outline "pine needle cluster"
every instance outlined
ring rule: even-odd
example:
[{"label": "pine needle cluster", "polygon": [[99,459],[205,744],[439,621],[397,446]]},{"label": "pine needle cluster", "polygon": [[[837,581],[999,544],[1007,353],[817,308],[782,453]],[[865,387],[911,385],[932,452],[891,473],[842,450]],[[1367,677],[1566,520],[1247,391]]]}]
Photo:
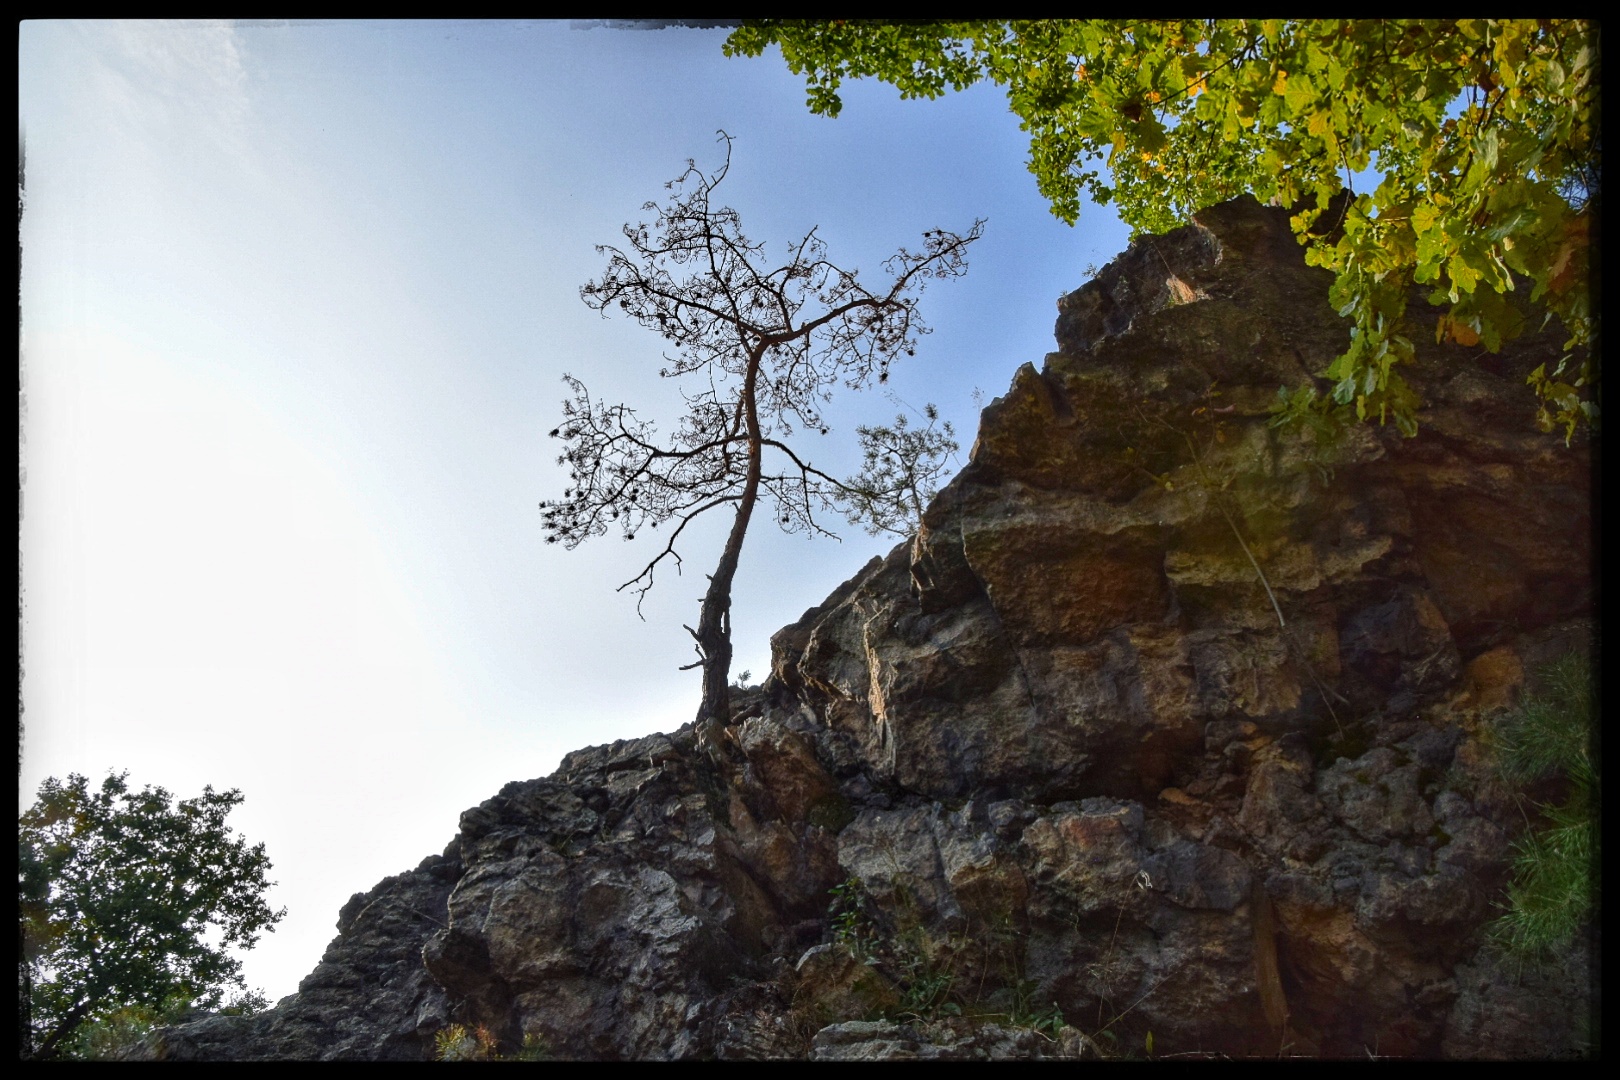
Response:
[{"label": "pine needle cluster", "polygon": [[1504,913],[1490,925],[1489,940],[1508,957],[1523,963],[1546,962],[1571,941],[1595,905],[1600,885],[1600,761],[1595,723],[1593,674],[1589,657],[1578,651],[1553,662],[1541,672],[1541,689],[1496,724],[1494,739],[1499,774],[1518,789],[1561,777],[1566,793],[1561,801],[1537,804],[1542,821],[1517,840]]}]

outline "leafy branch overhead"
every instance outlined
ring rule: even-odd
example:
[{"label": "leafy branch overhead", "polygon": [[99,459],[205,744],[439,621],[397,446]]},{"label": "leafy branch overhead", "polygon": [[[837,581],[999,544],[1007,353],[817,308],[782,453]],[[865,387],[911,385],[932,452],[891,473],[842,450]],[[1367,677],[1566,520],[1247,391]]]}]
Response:
[{"label": "leafy branch overhead", "polygon": [[[1174,228],[1199,209],[1245,193],[1295,209],[1293,224],[1311,262],[1336,273],[1331,301],[1353,323],[1351,346],[1320,374],[1333,382],[1327,402],[1313,402],[1314,392],[1293,396],[1295,413],[1304,405],[1393,421],[1411,435],[1420,401],[1397,369],[1412,358],[1417,333],[1489,350],[1556,317],[1567,335],[1564,359],[1530,377],[1542,429],[1573,432],[1598,418],[1598,377],[1589,278],[1590,250],[1600,222],[1599,26],[1586,20],[1054,20],[915,23],[757,20],[732,33],[726,54],[756,56],[776,44],[792,71],[806,76],[811,111],[837,117],[843,79],[875,76],[910,98],[933,98],[987,79],[1002,86],[1031,141],[1029,168],[1059,219],[1075,222],[1083,193],[1118,210],[1137,233]],[[1442,309],[1428,330],[1406,304],[1413,285],[1428,286],[1427,300]],[[1370,169],[1382,177],[1371,191],[1355,191],[1355,176]],[[1333,200],[1347,186],[1348,203]]]},{"label": "leafy branch overhead", "polygon": [[705,676],[705,714],[725,720],[730,587],[755,506],[762,500],[780,527],[789,532],[830,534],[818,515],[833,510],[881,529],[898,528],[939,474],[941,457],[956,448],[949,431],[908,432],[903,423],[884,437],[862,430],[868,467],[854,480],[840,480],[817,467],[794,438],[799,432],[830,433],[822,409],[839,385],[854,390],[885,382],[896,359],[914,354],[918,336],[928,332],[918,313],[918,297],[928,282],[964,274],[966,248],[983,234],[982,219],[963,234],[929,229],[918,250],[902,247],[882,264],[888,279],[874,288],[831,260],[814,228],[787,249],[785,260],[772,265],[763,245],[746,239],[736,210],[712,205],[712,194],[729,171],[732,139],[722,131],[727,158],[711,176],[689,161],[666,202],[644,204],[651,221],[624,226],[625,247],[600,246],[609,263],[603,275],[581,287],[581,300],[601,313],[623,312],[668,342],[659,376],[681,381],[685,412],[667,435],[629,406],[593,398],[582,381],[570,375],[562,423],[550,433],[566,445],[558,461],[570,471],[562,498],[541,503],[547,540],[569,547],[616,529],[627,539],[672,523],[661,546],[637,576],[621,585],[644,596],[666,559],[681,567],[678,541],[690,523],[711,510],[732,509],[732,527],[704,600],[694,637]]}]

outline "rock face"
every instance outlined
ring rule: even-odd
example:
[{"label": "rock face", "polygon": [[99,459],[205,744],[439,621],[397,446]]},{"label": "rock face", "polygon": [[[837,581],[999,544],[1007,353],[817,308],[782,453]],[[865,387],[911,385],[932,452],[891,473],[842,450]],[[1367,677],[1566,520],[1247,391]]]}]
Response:
[{"label": "rock face", "polygon": [[422,965],[422,944],[447,925],[447,899],[464,870],[453,842],[450,854],[425,858],[416,870],[383,880],[368,893],[356,893],[339,913],[338,934],[315,970],[301,981],[298,992],[282,1000],[276,1008],[250,1017],[220,1015],[163,1030],[136,1056],[179,1060],[420,1060],[433,1044],[433,1034],[449,1023],[452,1004]]},{"label": "rock face", "polygon": [[918,533],[774,637],[771,678],[736,701],[742,716],[719,759],[699,751],[691,729],[574,752],[551,778],[514,783],[464,816],[446,853],[350,902],[326,958],[295,995],[256,1018],[217,1017],[159,1032],[146,1049],[157,1058],[423,1058],[444,1024],[484,1025],[508,1049],[538,1035],[555,1056],[587,1059],[1072,1057],[1129,1050],[1157,1054],[1544,1056],[1576,1053],[1589,1001],[1584,945],[1568,958],[1576,974],[1532,985],[1507,977],[1481,944],[1524,814],[1488,766],[1481,721],[1511,702],[1541,660],[1592,644],[1589,451],[1534,430],[1524,379],[1559,343],[1527,337],[1482,360],[1457,347],[1421,344],[1409,378],[1426,402],[1417,438],[1366,425],[1330,441],[1270,427],[1269,404],[1343,352],[1348,331],[1326,304],[1327,272],[1306,268],[1283,213],[1243,199],[1202,212],[1193,226],[1141,241],[1059,306],[1058,349],[986,409],[970,464],[929,506]]}]

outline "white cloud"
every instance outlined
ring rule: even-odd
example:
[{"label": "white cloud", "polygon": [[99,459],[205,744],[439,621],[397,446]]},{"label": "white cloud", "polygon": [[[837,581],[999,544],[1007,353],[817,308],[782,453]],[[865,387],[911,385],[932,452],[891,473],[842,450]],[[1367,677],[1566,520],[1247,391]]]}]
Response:
[{"label": "white cloud", "polygon": [[226,21],[96,21],[77,24],[87,47],[90,69],[84,73],[87,83],[99,95],[120,128],[138,140],[164,145],[202,138],[239,157],[246,150],[250,111],[249,78],[237,29]]}]

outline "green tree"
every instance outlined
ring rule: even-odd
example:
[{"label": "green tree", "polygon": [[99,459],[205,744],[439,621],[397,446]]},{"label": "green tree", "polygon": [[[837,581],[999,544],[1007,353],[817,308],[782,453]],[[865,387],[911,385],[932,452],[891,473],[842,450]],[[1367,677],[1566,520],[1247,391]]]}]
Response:
[{"label": "green tree", "polygon": [[646,203],[654,221],[623,226],[628,248],[598,247],[609,260],[603,276],[582,286],[582,301],[603,313],[620,310],[671,343],[660,376],[682,381],[686,411],[670,436],[661,436],[630,407],[593,399],[578,378],[564,376],[573,398],[564,402],[564,421],[549,433],[567,444],[557,461],[571,470],[562,499],[540,503],[548,541],[570,547],[614,529],[627,538],[674,521],[660,550],[624,588],[651,589],[655,570],[667,559],[680,566],[677,542],[691,521],[712,510],[733,509],[732,524],[692,630],[703,678],[698,737],[713,749],[719,726],[729,722],[730,594],[745,536],[762,499],[784,531],[828,534],[816,514],[831,509],[890,528],[897,528],[908,504],[902,485],[928,485],[939,472],[931,461],[955,448],[947,428],[897,433],[884,427],[862,430],[867,466],[858,477],[842,481],[815,467],[791,439],[795,432],[828,434],[821,408],[838,384],[854,390],[886,381],[892,363],[913,351],[924,326],[916,297],[928,282],[966,273],[965,249],[982,234],[983,220],[963,234],[929,229],[918,252],[901,248],[883,264],[889,282],[870,291],[857,275],[830,262],[815,229],[788,246],[776,267],[741,231],[738,213],[711,200],[729,170],[731,137],[721,132],[727,160],[710,176],[689,160],[686,173],[665,185],[674,193],[665,204]]},{"label": "green tree", "polygon": [[[1585,20],[1231,20],[1153,21],[1056,20],[917,23],[758,20],[731,33],[726,54],[756,56],[775,43],[792,71],[807,76],[811,111],[837,117],[843,78],[874,77],[892,84],[907,98],[933,98],[987,79],[1003,87],[1031,142],[1029,167],[1057,217],[1073,224],[1084,192],[1099,204],[1112,203],[1137,233],[1182,225],[1193,211],[1244,193],[1294,209],[1293,225],[1312,262],[1335,272],[1331,303],[1352,322],[1351,347],[1323,372],[1333,390],[1319,403],[1310,387],[1284,397],[1286,415],[1309,408],[1392,421],[1411,435],[1420,401],[1398,372],[1419,333],[1489,350],[1555,316],[1568,334],[1563,359],[1531,375],[1542,429],[1572,433],[1598,418],[1598,378],[1588,267],[1599,220],[1599,27]],[[1406,306],[1413,284],[1429,285],[1428,301],[1442,308],[1430,330]],[[1354,176],[1371,169],[1381,178],[1372,191],[1353,191]]]},{"label": "green tree", "polygon": [[[131,1021],[171,1015],[177,1007],[220,1008],[227,987],[244,988],[239,962],[226,947],[251,948],[261,930],[270,930],[286,911],[272,911],[263,899],[270,863],[261,844],[250,847],[225,825],[225,817],[243,798],[237,790],[218,793],[208,786],[200,797],[173,802],[167,790],[149,786],[137,793],[130,790],[124,774],[109,775],[94,792],[83,775],[70,774],[66,784],[49,777],[19,824],[20,979],[23,1053],[43,1060],[65,1055],[86,1027],[116,1028]],[[234,1003],[256,1007],[263,999],[249,992]]]}]

